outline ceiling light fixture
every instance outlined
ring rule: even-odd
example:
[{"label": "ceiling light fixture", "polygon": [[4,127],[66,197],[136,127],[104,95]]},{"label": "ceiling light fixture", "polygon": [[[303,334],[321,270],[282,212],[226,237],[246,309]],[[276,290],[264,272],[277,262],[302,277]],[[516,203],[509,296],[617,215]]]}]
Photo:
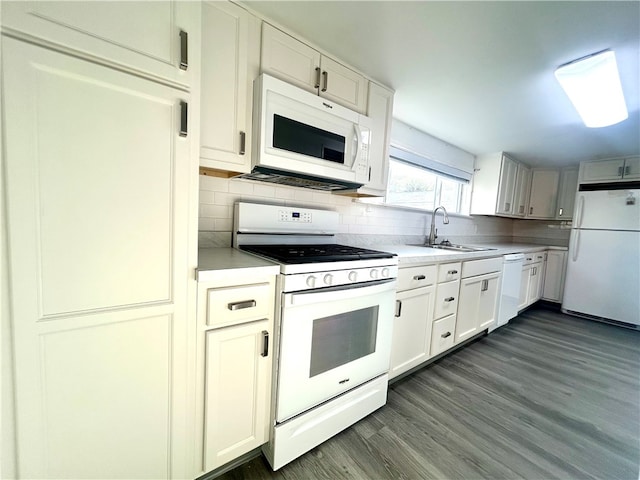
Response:
[{"label": "ceiling light fixture", "polygon": [[628,118],[628,114],[622,90],[614,52],[610,50],[605,50],[573,61],[558,67],[555,72],[555,77],[563,88],[587,127],[597,128],[616,124]]}]

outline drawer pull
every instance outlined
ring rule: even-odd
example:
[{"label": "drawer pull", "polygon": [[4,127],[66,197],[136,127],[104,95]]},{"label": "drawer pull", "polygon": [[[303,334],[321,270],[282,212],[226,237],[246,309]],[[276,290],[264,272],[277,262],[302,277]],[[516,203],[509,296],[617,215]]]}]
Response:
[{"label": "drawer pull", "polygon": [[425,280],[426,278],[426,276],[424,275],[416,275],[412,278],[415,280]]},{"label": "drawer pull", "polygon": [[396,300],[396,308],[395,317],[400,317],[401,315],[402,301],[400,300]]},{"label": "drawer pull", "polygon": [[447,302],[451,302],[455,300],[455,298],[453,297],[447,297],[449,298],[445,298],[444,301]]},{"label": "drawer pull", "polygon": [[261,356],[264,357],[268,356],[269,350],[269,335],[268,331],[264,330],[262,332],[262,341],[263,339],[262,347],[262,351]]},{"label": "drawer pull", "polygon": [[449,275],[453,275],[458,273],[458,270],[450,270],[446,273]]},{"label": "drawer pull", "polygon": [[228,309],[232,311],[238,310],[255,307],[257,304],[255,300],[249,300],[245,301],[229,303],[227,306]]},{"label": "drawer pull", "polygon": [[487,291],[488,289],[488,280],[484,279],[486,280],[482,280],[481,291]]},{"label": "drawer pull", "polygon": [[180,57],[179,68],[186,71],[188,68],[188,34],[184,31],[179,31],[180,43]]},{"label": "drawer pull", "polygon": [[451,336],[451,332],[446,332],[440,336],[443,338],[449,338],[447,337]]}]

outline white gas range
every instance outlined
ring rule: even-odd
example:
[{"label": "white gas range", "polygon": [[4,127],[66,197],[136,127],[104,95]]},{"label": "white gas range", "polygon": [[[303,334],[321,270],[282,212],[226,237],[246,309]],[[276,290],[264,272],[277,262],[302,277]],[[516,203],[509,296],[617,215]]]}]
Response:
[{"label": "white gas range", "polygon": [[335,239],[339,224],[338,212],[303,208],[245,203],[235,205],[234,226],[234,247],[279,262],[276,322],[276,342],[273,421],[269,443],[263,450],[272,467],[276,470],[354,423],[386,403],[389,363],[394,312],[397,271],[397,257],[390,253],[336,244]]}]

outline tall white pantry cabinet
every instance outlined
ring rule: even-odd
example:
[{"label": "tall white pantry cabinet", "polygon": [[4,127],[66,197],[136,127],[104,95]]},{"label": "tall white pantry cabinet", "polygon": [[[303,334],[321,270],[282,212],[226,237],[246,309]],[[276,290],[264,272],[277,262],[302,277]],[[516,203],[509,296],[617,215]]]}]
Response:
[{"label": "tall white pantry cabinet", "polygon": [[13,421],[6,428],[3,408],[3,441],[8,427],[15,436],[15,465],[3,465],[3,470],[21,478],[189,478],[193,470],[193,366],[188,359],[195,331],[195,270],[197,259],[197,115],[199,39],[199,14],[196,2],[7,2],[2,4],[2,32],[3,228],[8,243],[2,247],[3,273],[9,284],[3,292],[3,313],[10,313],[10,321],[3,320],[2,335],[10,335],[12,355],[2,354],[2,400],[15,397]]}]

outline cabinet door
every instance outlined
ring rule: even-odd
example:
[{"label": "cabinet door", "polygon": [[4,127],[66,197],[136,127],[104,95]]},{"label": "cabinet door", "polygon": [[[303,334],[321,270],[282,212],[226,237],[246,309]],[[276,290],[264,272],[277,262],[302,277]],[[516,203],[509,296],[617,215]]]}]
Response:
[{"label": "cabinet door", "polygon": [[567,252],[559,250],[549,250],[547,253],[547,258],[542,297],[543,299],[555,302],[561,302],[563,293],[564,281],[566,265],[566,258]]},{"label": "cabinet door", "polygon": [[2,11],[4,25],[80,52],[103,58],[135,70],[154,74],[188,86],[193,81],[191,63],[198,61],[200,40],[198,21],[199,7],[197,2],[165,1],[148,2],[144,1],[89,1],[23,1],[19,2],[3,2]]},{"label": "cabinet door", "polygon": [[243,9],[232,3],[224,2],[205,2],[202,6],[202,36],[203,40],[202,59],[201,103],[201,143],[200,154],[202,166],[224,170],[246,173],[250,171],[251,163],[251,123],[253,80],[259,73],[259,21]]},{"label": "cabinet door", "polygon": [[624,171],[624,159],[616,159],[597,161],[583,162],[581,167],[580,176],[580,181],[586,182],[618,180],[622,178]]},{"label": "cabinet door", "polygon": [[4,138],[9,252],[11,292],[15,364],[18,468],[24,478],[86,478],[98,475],[107,478],[162,478],[190,476],[190,470],[184,471],[188,445],[185,430],[191,400],[185,373],[188,369],[186,343],[192,334],[187,315],[191,302],[187,279],[193,276],[195,253],[188,240],[196,219],[190,213],[197,166],[189,153],[191,136],[180,137],[181,102],[189,98],[182,92],[122,72],[8,38],[3,38],[4,85],[5,131]]},{"label": "cabinet door", "polygon": [[497,204],[496,207],[496,213],[508,215],[513,215],[515,211],[514,200],[518,164],[505,155],[503,155],[500,176],[500,180]]},{"label": "cabinet door", "polygon": [[497,272],[464,279],[461,279],[458,309],[456,324],[455,344],[471,337],[495,322],[496,310],[500,273]]},{"label": "cabinet door", "polygon": [[358,112],[366,114],[368,82],[362,75],[348,68],[336,61],[326,56],[321,56],[321,76],[320,95],[326,98]]},{"label": "cabinet door", "polygon": [[533,266],[531,264],[523,266],[521,275],[520,288],[518,306],[518,311],[524,309],[528,304],[531,279]]},{"label": "cabinet door", "polygon": [[372,195],[381,196],[385,196],[387,186],[389,157],[388,152],[389,147],[392,118],[394,92],[378,85],[370,81],[368,92],[368,107],[367,114],[371,120],[371,142],[369,152],[370,180],[359,192]]},{"label": "cabinet door", "polygon": [[225,328],[208,331],[206,340],[205,407],[204,471],[209,471],[218,467],[263,444],[268,440],[271,366],[271,352],[273,348],[269,343],[268,321],[264,320]]},{"label": "cabinet door", "polygon": [[527,213],[527,218],[540,218],[542,219],[555,217],[555,211],[559,178],[559,171],[554,169],[534,169],[532,175],[529,205]]},{"label": "cabinet door", "polygon": [[262,31],[261,71],[275,77],[309,91],[317,93],[320,83],[320,53],[311,47],[279,30],[267,23],[263,22]]},{"label": "cabinet door", "polygon": [[394,319],[393,336],[391,355],[390,379],[418,365],[428,359],[433,315],[433,298],[436,288],[432,286],[397,293],[396,302],[396,315]]},{"label": "cabinet door", "polygon": [[521,164],[518,164],[517,169],[516,185],[514,197],[514,214],[519,217],[524,217],[526,214],[526,210],[529,199],[531,175],[531,169]]},{"label": "cabinet door", "polygon": [[625,180],[638,179],[640,178],[640,157],[630,157],[625,159],[625,161],[623,177]]},{"label": "cabinet door", "polygon": [[558,193],[558,200],[556,210],[556,219],[561,220],[571,220],[573,217],[573,213],[578,181],[578,168],[562,169]]},{"label": "cabinet door", "polygon": [[539,262],[531,264],[530,274],[528,286],[527,301],[527,306],[532,304],[541,298],[541,290],[543,279],[543,263]]}]

